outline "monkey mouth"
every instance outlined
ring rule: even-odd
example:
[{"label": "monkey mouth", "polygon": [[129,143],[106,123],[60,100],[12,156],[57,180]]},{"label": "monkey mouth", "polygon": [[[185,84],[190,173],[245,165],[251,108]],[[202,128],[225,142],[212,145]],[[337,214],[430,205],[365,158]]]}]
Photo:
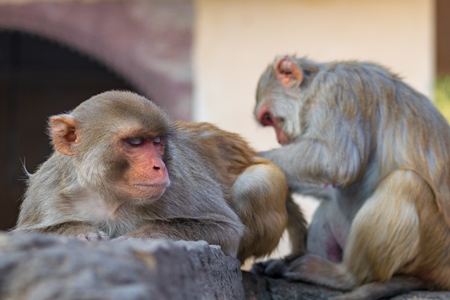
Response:
[{"label": "monkey mouth", "polygon": [[169,184],[169,182],[162,182],[160,183],[142,183],[134,184],[135,187],[142,189],[151,189],[166,188]]},{"label": "monkey mouth", "polygon": [[257,116],[257,118],[261,125],[266,126],[270,126],[274,128],[276,133],[278,143],[283,146],[289,144],[291,141],[290,137],[284,132],[280,126],[280,119],[272,114],[270,110],[270,107],[266,106],[261,108]]},{"label": "monkey mouth", "polygon": [[142,192],[147,193],[163,193],[168,186],[170,185],[170,181],[160,181],[162,182],[143,183],[139,183],[133,184],[134,187]]}]

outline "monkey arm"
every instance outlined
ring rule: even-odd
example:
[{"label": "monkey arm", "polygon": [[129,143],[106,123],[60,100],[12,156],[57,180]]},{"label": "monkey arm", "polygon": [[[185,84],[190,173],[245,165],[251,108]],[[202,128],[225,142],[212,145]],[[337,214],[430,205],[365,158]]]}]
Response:
[{"label": "monkey arm", "polygon": [[368,135],[366,131],[369,126],[365,126],[361,117],[343,113],[341,107],[334,107],[327,101],[319,101],[304,117],[309,124],[304,126],[306,130],[295,141],[280,148],[261,153],[262,156],[271,160],[285,173],[290,187],[296,187],[299,183],[332,184],[344,186],[349,185],[364,174],[369,155],[370,143],[367,139]]},{"label": "monkey arm", "polygon": [[56,234],[87,241],[109,240],[110,238],[108,234],[96,227],[90,225],[86,223],[77,221],[72,221],[70,222],[65,222],[53,225],[47,226],[24,227],[18,227],[11,231],[11,233],[36,231],[37,232]]},{"label": "monkey arm", "polygon": [[86,240],[90,241],[99,240],[109,240],[110,238],[106,233],[102,231],[95,227],[83,222],[66,222],[59,224],[55,225],[42,229],[43,232],[49,233],[53,233],[67,236],[71,237],[75,237],[80,240]]},{"label": "monkey arm", "polygon": [[[262,156],[271,160],[285,173],[289,186],[297,186],[299,182],[307,182],[319,184],[326,183],[331,183],[339,185],[346,185],[350,184],[360,175],[362,160],[355,145],[350,141],[339,147],[334,147],[327,142],[312,138],[301,138],[297,143],[284,146],[280,148],[261,153]],[[285,159],[288,157],[292,159]]]},{"label": "monkey arm", "polygon": [[189,218],[173,218],[175,219],[157,220],[149,221],[138,229],[125,235],[125,237],[142,238],[166,238],[176,240],[194,240],[192,241],[204,240],[212,245],[219,245],[224,253],[231,256],[236,257],[242,232],[242,227],[230,222],[223,222],[217,221],[214,217],[210,220]]}]

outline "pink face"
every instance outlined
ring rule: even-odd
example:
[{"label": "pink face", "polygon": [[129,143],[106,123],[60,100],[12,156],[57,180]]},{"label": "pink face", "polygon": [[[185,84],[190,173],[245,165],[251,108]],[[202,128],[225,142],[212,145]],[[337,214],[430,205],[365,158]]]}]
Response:
[{"label": "pink face", "polygon": [[[297,89],[303,80],[303,72],[300,67],[296,65],[294,58],[285,56],[278,59],[274,64],[271,70],[269,66],[269,72],[275,72],[276,79],[284,90]],[[273,114],[272,103],[268,102],[269,103],[262,103],[257,112],[256,116],[260,124],[264,126],[272,126],[275,131],[278,143],[282,145],[286,145],[290,143],[292,139],[282,130],[282,121]],[[260,99],[259,99],[256,101],[265,101]]]},{"label": "pink face", "polygon": [[162,195],[169,184],[169,175],[163,159],[165,148],[165,143],[164,138],[158,136],[151,138],[146,138],[136,137],[124,138],[122,144],[122,148],[129,165],[129,169],[124,173],[124,178],[130,194],[140,198],[147,198],[150,200],[158,199]]},{"label": "pink face", "polygon": [[278,143],[281,145],[285,145],[289,143],[289,139],[287,135],[282,131],[280,124],[279,119],[274,116],[271,112],[271,110],[270,105],[263,105],[259,110],[257,114],[257,118],[260,124],[264,126],[270,126],[274,127]]}]

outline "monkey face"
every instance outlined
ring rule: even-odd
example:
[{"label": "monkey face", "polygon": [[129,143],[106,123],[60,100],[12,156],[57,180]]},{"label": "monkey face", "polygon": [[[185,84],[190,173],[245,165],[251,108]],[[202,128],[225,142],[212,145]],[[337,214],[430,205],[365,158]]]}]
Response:
[{"label": "monkey face", "polygon": [[120,178],[119,190],[138,202],[141,200],[146,203],[150,201],[159,199],[164,193],[170,183],[169,176],[166,166],[163,160],[165,149],[165,137],[161,136],[146,136],[132,135],[120,138],[120,149],[123,165]]},{"label": "monkey face", "polygon": [[72,113],[51,117],[52,136],[56,150],[66,156],[70,156],[74,164],[78,180],[82,186],[94,191],[102,193],[108,193],[111,201],[117,200],[124,203],[128,201],[147,203],[161,197],[170,183],[167,169],[163,160],[166,140],[170,130],[170,121],[163,111],[151,102],[144,98],[129,92],[108,92],[93,97],[81,104]]},{"label": "monkey face", "polygon": [[256,98],[257,102],[255,108],[254,114],[260,124],[264,126],[272,126],[275,130],[276,136],[278,141],[282,146],[291,143],[294,139],[300,135],[300,119],[299,112],[303,102],[299,92],[299,87],[303,80],[303,72],[301,68],[296,65],[294,59],[286,56],[280,59],[276,59],[274,64],[267,69],[260,79],[258,86]]}]

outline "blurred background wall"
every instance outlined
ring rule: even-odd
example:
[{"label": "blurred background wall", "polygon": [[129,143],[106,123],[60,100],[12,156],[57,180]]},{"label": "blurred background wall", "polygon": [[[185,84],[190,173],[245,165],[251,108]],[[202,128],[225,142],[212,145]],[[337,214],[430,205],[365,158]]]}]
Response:
[{"label": "blurred background wall", "polygon": [[[58,0],[52,1],[14,0],[0,0],[0,229],[7,229],[14,225],[24,187],[25,174],[22,165],[31,173],[52,152],[45,134],[47,117],[74,108],[77,104],[93,95],[109,89],[130,89],[145,95],[166,109],[172,118],[215,123],[224,129],[240,133],[259,151],[278,146],[273,130],[257,126],[252,113],[256,85],[259,75],[277,55],[294,54],[322,61],[341,59],[369,60],[383,64],[400,75],[411,85],[434,100],[445,112],[448,95],[448,86],[445,75],[450,73],[450,1],[442,0],[156,0],[128,1],[98,0],[82,1]],[[315,205],[305,200],[306,209],[313,209]]]},{"label": "blurred background wall", "polygon": [[261,129],[254,121],[252,114],[256,85],[259,76],[276,55],[295,54],[322,61],[341,59],[359,59],[375,61],[388,66],[421,92],[431,96],[435,70],[435,1],[419,0],[373,0],[368,1],[350,0],[293,0],[263,1],[220,0],[216,1],[197,0],[195,27],[194,62],[195,79],[194,84],[195,118],[214,122],[226,129],[241,133],[259,149],[263,149],[276,146],[275,134],[271,128]]}]

